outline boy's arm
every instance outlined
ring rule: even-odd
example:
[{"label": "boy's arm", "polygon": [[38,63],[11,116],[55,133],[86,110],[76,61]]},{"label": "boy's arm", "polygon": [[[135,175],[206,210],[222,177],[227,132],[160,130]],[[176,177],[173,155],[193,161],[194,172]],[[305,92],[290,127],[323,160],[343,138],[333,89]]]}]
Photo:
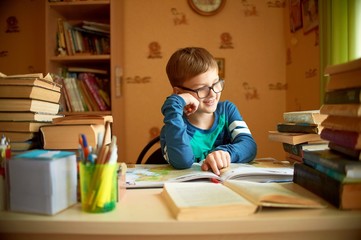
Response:
[{"label": "boy's arm", "polygon": [[173,167],[177,169],[181,169],[190,168],[194,162],[194,158],[193,151],[190,145],[190,141],[187,132],[187,127],[183,119],[183,110],[186,104],[183,98],[177,95],[170,95],[166,100],[162,108],[162,112],[164,116],[164,125],[162,129],[160,139],[162,151],[165,158]]},{"label": "boy's arm", "polygon": [[228,129],[231,136],[231,140],[230,144],[221,145],[215,148],[215,150],[222,150],[226,151],[230,153],[232,163],[246,163],[252,161],[256,156],[257,150],[257,146],[246,123],[241,116],[236,106],[232,103],[227,101],[226,104],[226,111],[228,114]]}]

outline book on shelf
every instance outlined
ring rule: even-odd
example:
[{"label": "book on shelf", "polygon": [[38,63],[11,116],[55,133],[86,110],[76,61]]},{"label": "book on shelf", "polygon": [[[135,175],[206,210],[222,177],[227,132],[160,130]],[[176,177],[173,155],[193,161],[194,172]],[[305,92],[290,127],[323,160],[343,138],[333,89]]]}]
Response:
[{"label": "book on shelf", "polygon": [[354,88],[341,89],[339,90],[329,91],[325,92],[324,100],[324,104],[361,104],[361,87],[356,87]]},{"label": "book on shelf", "polygon": [[22,121],[0,121],[0,131],[4,131],[23,132],[38,132],[40,128],[40,127],[52,124],[49,122],[40,122]]},{"label": "book on shelf", "polygon": [[59,104],[57,103],[53,103],[39,100],[31,99],[0,99],[0,111],[11,112],[27,111],[45,113],[53,114],[57,114],[59,110]]},{"label": "book on shelf", "polygon": [[269,140],[278,142],[291,144],[293,145],[310,142],[323,142],[319,134],[311,133],[297,133],[283,132],[273,131],[269,131],[268,136]]},{"label": "book on shelf", "polygon": [[83,27],[86,26],[95,27],[93,28],[100,29],[109,33],[110,31],[110,24],[106,23],[99,22],[89,21],[84,20],[83,23]]},{"label": "book on shelf", "polygon": [[319,134],[322,129],[322,127],[318,124],[303,123],[287,122],[277,123],[277,131],[280,132],[299,133],[314,133]]},{"label": "book on shelf", "polygon": [[12,141],[17,142],[23,142],[34,139],[38,139],[39,137],[39,132],[20,132],[4,131],[0,131],[0,136],[5,136],[7,140],[8,139],[10,140],[10,144]]},{"label": "book on shelf", "polygon": [[356,117],[361,117],[361,104],[323,104],[320,109],[320,112],[327,115],[331,115]]},{"label": "book on shelf", "polygon": [[76,79],[72,77],[71,77],[64,78],[64,86],[66,90],[67,94],[71,107],[72,111],[77,112],[84,112],[84,107],[82,101],[80,97],[78,87],[77,89]]},{"label": "book on shelf", "polygon": [[56,103],[58,103],[60,99],[61,93],[60,91],[56,91],[42,87],[25,85],[5,85],[1,84],[1,79],[0,81],[0,94],[1,98],[28,98],[46,101]]},{"label": "book on shelf", "polygon": [[335,130],[327,128],[323,128],[320,135],[322,139],[332,142],[333,142],[342,146],[357,149],[361,149],[361,132],[350,131],[340,130]]},{"label": "book on shelf", "polygon": [[0,121],[26,121],[45,122],[52,122],[53,119],[58,118],[64,116],[60,114],[49,114],[45,113],[29,112],[0,112]]},{"label": "book on shelf", "polygon": [[318,197],[293,183],[287,183],[283,184],[275,183],[258,183],[243,181],[228,180],[222,184],[218,184],[203,182],[181,183],[165,183],[161,195],[175,218],[182,221],[192,220],[224,219],[231,218],[240,217],[253,214],[263,207],[294,208],[325,208],[327,205]]},{"label": "book on shelf", "polygon": [[44,77],[42,73],[27,74],[19,75],[7,75],[0,73],[0,86],[6,85],[19,86],[33,86],[40,87],[53,90],[59,92],[61,88],[61,85],[53,81],[53,80],[50,74],[48,74]]},{"label": "book on shelf", "polygon": [[[99,139],[99,136],[104,136],[105,132],[105,125],[83,124],[77,124],[57,125],[54,124],[50,125],[44,126],[40,128],[42,145],[44,149],[78,149],[79,145],[79,134],[85,134],[89,145],[94,147],[98,145],[102,140]],[[105,144],[109,144],[111,142],[111,138],[110,134],[106,134]],[[110,132],[110,125],[108,125],[108,132]]]},{"label": "book on shelf", "polygon": [[351,160],[361,160],[361,151],[360,149],[356,149],[342,146],[333,142],[329,142],[328,146],[329,146],[330,149],[334,151],[342,154],[346,156]]},{"label": "book on shelf", "polygon": [[344,183],[333,178],[328,175],[309,166],[303,163],[299,163],[294,165],[294,175],[293,182],[312,192],[330,203],[336,207],[340,209],[361,209],[361,182]]},{"label": "book on shelf", "polygon": [[149,164],[143,165],[137,165],[133,167],[128,167],[126,177],[126,188],[133,188],[162,187],[165,182],[178,182],[201,181],[212,181],[222,182],[230,179],[245,180],[257,182],[286,181],[291,181],[293,174],[293,166],[288,162],[277,161],[273,159],[269,159],[262,161],[261,159],[257,159],[251,164],[232,163],[230,167],[221,171],[221,175],[219,176],[210,171],[202,171],[200,163],[194,163],[191,168],[179,170],[175,169],[168,164],[162,165],[155,165]]},{"label": "book on shelf", "polygon": [[109,71],[97,68],[93,68],[79,67],[68,67],[67,70],[69,72],[74,72],[81,73],[81,72],[85,73],[89,73],[98,74],[107,75]]},{"label": "book on shelf", "polygon": [[315,124],[319,124],[328,116],[320,113],[320,110],[307,110],[305,111],[300,111],[284,112],[283,114],[283,118],[284,122],[304,123]]},{"label": "book on shelf", "polygon": [[329,115],[321,124],[322,126],[330,129],[341,130],[359,132],[361,132],[361,117],[350,117],[334,115]]},{"label": "book on shelf", "polygon": [[103,115],[85,114],[82,114],[78,115],[69,115],[54,119],[53,120],[53,124],[100,124],[98,125],[104,124],[105,126],[106,122],[113,122],[113,118],[112,115]]},{"label": "book on shelf", "polygon": [[360,79],[361,73],[361,58],[360,58],[345,63],[327,66],[325,70],[325,75],[329,75],[329,80],[326,86],[326,92],[341,89],[361,87],[361,83]]},{"label": "book on shelf", "polygon": [[331,171],[336,172],[342,174],[346,178],[350,180],[355,179],[361,180],[361,162],[350,159],[346,156],[330,150],[322,150],[318,151],[305,151],[303,159],[305,164],[321,171],[321,168],[331,172]]}]

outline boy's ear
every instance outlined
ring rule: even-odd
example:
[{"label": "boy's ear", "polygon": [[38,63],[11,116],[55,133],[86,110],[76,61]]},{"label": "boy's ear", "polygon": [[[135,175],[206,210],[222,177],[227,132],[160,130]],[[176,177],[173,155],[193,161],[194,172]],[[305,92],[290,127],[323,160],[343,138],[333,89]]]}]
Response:
[{"label": "boy's ear", "polygon": [[179,88],[175,87],[173,87],[173,92],[174,94],[178,94],[181,93]]}]

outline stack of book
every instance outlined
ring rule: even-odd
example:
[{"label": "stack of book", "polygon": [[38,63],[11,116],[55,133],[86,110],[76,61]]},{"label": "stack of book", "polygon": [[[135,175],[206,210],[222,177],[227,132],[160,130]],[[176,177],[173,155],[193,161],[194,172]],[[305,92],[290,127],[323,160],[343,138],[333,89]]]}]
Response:
[{"label": "stack of book", "polygon": [[328,114],[327,118],[320,124],[323,128],[320,135],[322,139],[329,141],[329,149],[317,151],[304,151],[303,164],[296,164],[294,170],[294,182],[322,197],[338,208],[343,209],[361,209],[361,159],[360,155],[361,147],[361,106],[360,101],[361,97],[360,93],[361,83],[361,59],[344,64],[331,66],[325,69],[325,73],[329,75],[329,80],[326,90],[324,104],[319,111],[323,114]]},{"label": "stack of book", "polygon": [[17,152],[40,147],[39,134],[39,127],[50,124],[54,118],[61,117],[58,113],[59,109],[59,101],[61,94],[61,86],[54,82],[49,74],[45,77],[40,73],[36,74],[14,75],[8,76],[0,73],[0,134],[8,139],[13,154],[19,153]]},{"label": "stack of book", "polygon": [[277,131],[269,131],[269,139],[273,141],[281,142],[284,150],[286,154],[286,159],[291,162],[302,162],[303,152],[304,150],[309,149],[318,150],[327,148],[327,142],[321,139],[320,134],[322,128],[320,125],[323,120],[327,117],[327,115],[321,114],[319,110],[308,110],[306,111],[301,111],[285,112],[283,115],[283,122],[277,124]]}]

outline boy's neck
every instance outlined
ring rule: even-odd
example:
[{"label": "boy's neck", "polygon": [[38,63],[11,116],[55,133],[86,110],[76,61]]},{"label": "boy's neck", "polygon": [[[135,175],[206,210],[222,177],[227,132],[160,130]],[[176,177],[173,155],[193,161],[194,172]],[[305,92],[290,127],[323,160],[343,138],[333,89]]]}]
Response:
[{"label": "boy's neck", "polygon": [[195,113],[189,116],[188,117],[188,121],[194,126],[204,130],[210,129],[213,125],[214,121],[214,113]]}]

